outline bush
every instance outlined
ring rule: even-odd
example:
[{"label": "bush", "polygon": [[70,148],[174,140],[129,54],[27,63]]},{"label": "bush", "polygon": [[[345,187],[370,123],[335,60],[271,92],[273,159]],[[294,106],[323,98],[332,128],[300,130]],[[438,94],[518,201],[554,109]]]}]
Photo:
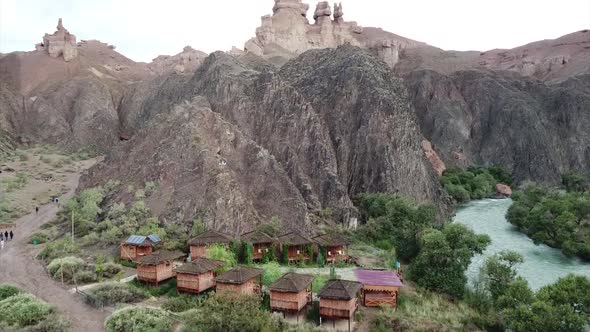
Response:
[{"label": "bush", "polygon": [[20,289],[15,286],[8,284],[0,284],[0,301],[1,301],[9,297],[22,293]]},{"label": "bush", "polygon": [[160,309],[144,307],[128,307],[115,311],[112,315],[108,317],[105,323],[105,328],[107,332],[129,332],[152,331],[170,331],[173,325],[173,321],[165,311]]},{"label": "bush", "polygon": [[158,297],[165,295],[172,297],[178,296],[176,287],[177,283],[176,279],[172,279],[168,281],[162,283],[158,285],[158,287],[149,286],[141,282],[136,279],[127,284],[144,291],[148,292],[151,296]]},{"label": "bush", "polygon": [[465,273],[474,255],[481,254],[490,242],[490,238],[486,235],[477,235],[471,230],[460,224],[447,224],[442,231],[432,229],[425,231],[421,239],[421,247],[420,252],[410,267],[409,276],[420,286],[432,290],[445,293],[459,298],[463,296],[467,281]]},{"label": "bush", "polygon": [[263,284],[267,286],[273,283],[279,279],[283,274],[281,271],[280,266],[277,262],[268,262],[270,263],[263,264],[259,267],[263,269],[264,269],[263,276],[262,274]]},{"label": "bush", "polygon": [[508,221],[530,237],[536,243],[544,243],[552,247],[561,248],[563,253],[570,256],[576,255],[583,259],[590,260],[590,225],[586,222],[590,217],[590,193],[570,192],[564,194],[561,190],[542,187],[542,186],[531,185],[513,195],[514,204],[508,210],[506,217]]},{"label": "bush", "polygon": [[32,295],[28,294],[17,294],[0,301],[0,321],[10,326],[25,327],[36,325],[54,313],[54,308],[50,305],[41,301]]},{"label": "bush", "polygon": [[[74,277],[81,277],[85,278],[88,276],[80,274],[86,266],[85,262],[81,259],[76,257],[68,256],[70,257],[58,258],[54,259],[47,267],[50,274],[54,279],[69,283],[74,281]],[[75,280],[79,283],[81,281]]]},{"label": "bush", "polygon": [[204,332],[213,331],[238,332],[279,331],[280,327],[279,322],[271,314],[260,309],[260,299],[255,296],[247,296],[223,292],[214,295],[207,300],[200,309],[187,316],[186,326],[185,331],[195,331]]},{"label": "bush", "polygon": [[184,295],[168,299],[162,306],[163,309],[173,312],[184,312],[198,307],[202,305],[204,301],[208,298],[207,294],[198,296]]},{"label": "bush", "polygon": [[495,194],[495,186],[499,183],[503,183],[508,185],[512,185],[512,179],[510,175],[506,170],[499,166],[494,166],[489,168],[471,167],[466,170],[462,170],[457,168],[446,169],[441,178],[441,183],[448,194],[452,197],[459,203],[467,202],[472,199],[480,199],[489,197]]},{"label": "bush", "polygon": [[61,257],[78,253],[80,250],[77,244],[73,243],[70,237],[68,237],[62,240],[57,240],[47,243],[41,252],[39,253],[38,258],[46,260],[50,260],[59,257]]},{"label": "bush", "polygon": [[415,257],[419,251],[419,238],[424,229],[431,227],[435,224],[436,216],[436,210],[434,206],[430,204],[418,204],[415,202],[395,195],[385,194],[363,194],[359,199],[358,203],[361,214],[362,221],[366,222],[366,225],[362,226],[357,233],[357,237],[360,241],[373,244],[378,243],[387,250],[395,247],[400,259],[409,260]]},{"label": "bush", "polygon": [[117,275],[122,271],[122,266],[118,264],[109,262],[105,263],[103,268],[103,272],[102,272],[104,277],[109,278],[115,277]]},{"label": "bush", "polygon": [[95,282],[98,280],[97,276],[94,272],[90,271],[86,271],[82,270],[83,271],[77,271],[75,274],[75,278],[71,281],[75,281],[75,283],[83,284]]},{"label": "bush", "polygon": [[232,268],[237,265],[237,259],[235,254],[225,246],[219,244],[215,244],[208,247],[207,252],[207,258],[212,259],[219,260],[225,262],[223,270],[228,270]]},{"label": "bush", "polygon": [[149,297],[149,294],[144,290],[121,283],[105,283],[92,288],[88,292],[91,296],[91,300],[93,305],[100,307],[107,305],[113,305],[119,303],[134,303],[139,302]]}]

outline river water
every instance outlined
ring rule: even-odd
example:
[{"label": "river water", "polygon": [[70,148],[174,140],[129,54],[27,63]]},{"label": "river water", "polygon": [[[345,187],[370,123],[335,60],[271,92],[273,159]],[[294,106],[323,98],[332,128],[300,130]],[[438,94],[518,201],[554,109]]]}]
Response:
[{"label": "river water", "polygon": [[508,199],[497,200],[492,199],[473,201],[460,208],[455,216],[454,221],[465,225],[473,229],[476,233],[489,235],[492,241],[490,245],[483,254],[474,257],[467,273],[469,280],[473,281],[478,275],[485,258],[502,250],[512,250],[521,254],[525,262],[517,266],[518,273],[527,280],[535,291],[543,286],[554,282],[559,278],[570,273],[584,275],[590,278],[590,264],[575,258],[568,258],[562,254],[560,250],[551,248],[545,245],[535,245],[532,240],[522,233],[518,232],[514,226],[507,222],[505,215],[513,200]]}]

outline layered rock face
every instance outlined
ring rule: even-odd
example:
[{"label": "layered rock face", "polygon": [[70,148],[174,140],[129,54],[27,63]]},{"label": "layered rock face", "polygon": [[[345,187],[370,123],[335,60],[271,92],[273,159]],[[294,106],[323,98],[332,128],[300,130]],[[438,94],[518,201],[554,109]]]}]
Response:
[{"label": "layered rock face", "polygon": [[[204,97],[196,97],[172,107],[170,111],[155,115],[131,140],[110,153],[104,162],[93,168],[82,180],[82,187],[100,185],[107,178],[124,179],[124,183],[142,187],[146,181],[155,181],[159,187],[146,201],[151,210],[164,221],[191,221],[196,217],[202,218],[210,228],[223,230],[236,235],[253,229],[258,223],[269,220],[270,216],[282,216],[286,228],[305,230],[310,226],[304,201],[282,167],[269,152],[251,140],[235,126],[223,119],[221,115],[211,111],[211,107]],[[132,200],[133,193],[122,191],[117,194],[117,200]]]},{"label": "layered rock face", "polygon": [[162,75],[172,73],[182,74],[187,73],[193,73],[202,63],[207,56],[207,54],[201,51],[196,50],[189,46],[185,46],[182,52],[173,56],[161,55],[152,60],[152,62],[148,64],[148,68],[157,75]]},{"label": "layered rock face", "polygon": [[[363,192],[397,192],[423,202],[435,202],[444,217],[447,213],[447,202],[436,175],[420,147],[421,137],[415,115],[409,106],[406,90],[401,81],[393,77],[385,64],[359,48],[348,46],[332,50],[310,51],[291,61],[276,72],[271,65],[264,66],[258,61],[247,61],[247,57],[237,59],[223,52],[212,53],[189,81],[177,76],[140,84],[124,97],[120,109],[121,119],[133,137],[119,157],[108,157],[104,170],[92,172],[83,182],[89,184],[99,183],[110,177],[126,179],[131,175],[131,165],[149,165],[151,156],[141,142],[162,145],[161,151],[169,151],[165,163],[154,162],[163,169],[195,169],[184,165],[193,153],[173,143],[196,135],[169,128],[159,132],[162,137],[153,137],[148,123],[160,123],[175,107],[202,97],[206,99],[211,110],[230,123],[226,134],[232,137],[226,150],[217,143],[207,143],[213,156],[224,161],[219,164],[233,169],[232,178],[236,181],[249,181],[248,188],[253,186],[266,194],[241,194],[253,209],[251,224],[267,221],[274,215],[280,216],[287,228],[308,227],[324,209],[331,208],[333,220],[348,225],[356,224],[357,212],[351,199]],[[197,194],[170,201],[166,208],[154,208],[165,215],[182,207],[191,206],[182,213],[182,220],[192,221],[197,212],[208,207],[209,201],[200,201]],[[253,181],[253,168],[236,167],[248,160],[257,160],[256,154],[277,162],[272,171],[263,167]],[[191,188],[199,187],[203,178],[178,172],[175,176],[177,185],[169,188],[173,197],[182,183]],[[233,229],[237,221],[220,212],[212,211],[207,220],[223,228]],[[208,132],[199,137],[201,142],[212,142]],[[240,145],[249,140],[258,147],[246,148]],[[148,178],[149,170],[137,178]],[[239,211],[240,207],[232,205],[230,211]]]},{"label": "layered rock face", "polygon": [[[334,8],[333,20],[331,7],[327,1],[322,1],[318,3],[313,15],[315,23],[311,25],[306,17],[309,6],[300,0],[275,0],[272,16],[263,16],[261,25],[256,31],[256,37],[249,40],[245,45],[245,51],[272,59],[289,59],[308,50],[314,49],[333,48],[347,44],[366,48],[371,50],[392,67],[398,62],[401,43],[382,34],[378,35],[367,33],[355,22],[345,22],[343,16],[344,14],[342,4],[336,4]],[[278,60],[281,64],[286,60]]]},{"label": "layered rock face", "polygon": [[508,72],[461,71],[446,75],[431,71],[414,71],[405,78],[424,136],[432,142],[442,159],[448,165],[463,167],[469,165],[502,165],[519,180],[529,179],[547,182],[559,182],[561,174],[569,170],[590,173],[590,75],[581,75],[557,84],[545,83]]},{"label": "layered rock face", "polygon": [[51,35],[45,34],[43,38],[43,43],[35,45],[37,50],[43,50],[48,53],[51,57],[56,58],[62,56],[66,62],[76,58],[78,54],[77,49],[76,37],[63,27],[62,20],[60,17],[58,21],[57,30]]}]

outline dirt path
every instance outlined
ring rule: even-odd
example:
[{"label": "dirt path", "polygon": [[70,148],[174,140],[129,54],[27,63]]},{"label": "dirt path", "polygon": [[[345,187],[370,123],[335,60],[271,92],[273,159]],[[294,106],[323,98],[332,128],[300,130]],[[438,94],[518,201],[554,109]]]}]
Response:
[{"label": "dirt path", "polygon": [[[103,324],[107,314],[85,304],[78,296],[70,294],[61,284],[51,279],[39,261],[34,258],[39,250],[28,243],[29,236],[39,229],[41,225],[50,221],[55,217],[59,209],[55,204],[49,204],[42,207],[38,214],[33,213],[25,216],[16,221],[15,240],[6,242],[4,250],[0,250],[0,282],[6,282],[14,284],[55,306],[71,323],[71,331],[95,332],[104,331]],[[59,199],[64,202],[73,195],[78,184],[79,174],[68,175],[67,186],[68,192]]]}]

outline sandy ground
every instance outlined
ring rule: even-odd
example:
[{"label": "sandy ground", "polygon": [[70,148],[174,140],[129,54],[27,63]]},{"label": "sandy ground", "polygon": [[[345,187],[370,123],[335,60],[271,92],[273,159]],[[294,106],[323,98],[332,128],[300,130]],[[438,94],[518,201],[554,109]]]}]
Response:
[{"label": "sandy ground", "polygon": [[[52,220],[56,215],[59,209],[56,205],[51,203],[41,207],[39,214],[31,213],[21,218],[16,221],[15,237],[13,241],[7,242],[4,250],[0,250],[0,281],[14,284],[51,304],[56,306],[59,312],[65,316],[71,323],[71,330],[89,332],[104,331],[103,326],[107,313],[86,305],[80,297],[70,294],[67,288],[50,278],[41,263],[34,258],[40,249],[32,246],[28,241],[31,234],[38,230],[40,226]],[[78,184],[79,174],[74,173],[64,175],[64,183],[68,192],[60,197],[62,202],[73,195]]]},{"label": "sandy ground", "polygon": [[[24,150],[19,150],[17,155],[0,160],[0,196],[13,211],[13,216],[17,218],[34,211],[35,207],[51,202],[52,197],[62,195],[68,191],[67,182],[70,175],[78,173],[96,161],[92,160],[81,161],[72,159],[72,156],[61,155],[49,148],[40,147]],[[18,175],[24,176],[26,181],[23,187],[12,190],[8,189],[7,184],[16,179]]]}]

